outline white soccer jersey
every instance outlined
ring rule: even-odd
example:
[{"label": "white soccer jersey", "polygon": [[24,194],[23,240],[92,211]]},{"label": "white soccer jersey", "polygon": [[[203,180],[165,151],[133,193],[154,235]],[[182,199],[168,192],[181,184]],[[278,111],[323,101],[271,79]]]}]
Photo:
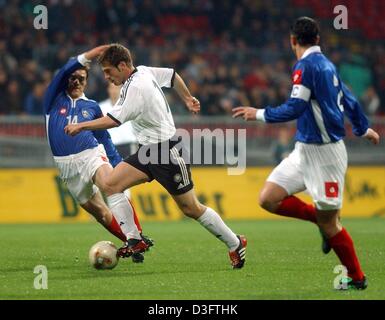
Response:
[{"label": "white soccer jersey", "polygon": [[161,87],[172,87],[175,73],[173,69],[165,68],[158,68],[142,66],[138,66],[135,70],[122,86],[119,99],[112,109],[107,115],[120,124],[128,121],[132,121],[132,129],[140,144],[145,145],[157,143],[168,140],[175,134],[176,130],[170,108]]},{"label": "white soccer jersey", "polygon": [[[108,129],[112,141],[116,146],[129,143],[136,143],[137,141],[136,137],[133,132],[132,125],[130,121],[129,121],[117,127],[116,127]],[[103,113],[103,115],[105,115],[112,110],[113,106],[113,105],[110,98],[99,103],[99,105]]]}]

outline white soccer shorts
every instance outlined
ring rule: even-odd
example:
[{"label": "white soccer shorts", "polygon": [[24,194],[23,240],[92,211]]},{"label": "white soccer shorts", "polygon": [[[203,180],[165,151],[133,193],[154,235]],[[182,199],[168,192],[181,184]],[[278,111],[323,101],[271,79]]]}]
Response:
[{"label": "white soccer shorts", "polygon": [[98,147],[92,149],[88,149],[76,154],[67,156],[54,157],[55,162],[60,172],[60,178],[64,181],[73,197],[82,205],[92,198],[99,190],[97,186],[93,182],[93,178],[98,168],[106,164],[110,165],[108,158],[103,145],[99,145]]},{"label": "white soccer shorts", "polygon": [[345,175],[347,168],[347,154],[344,142],[341,140],[337,142],[325,144],[306,144],[301,142],[297,142],[294,149],[289,156],[282,161],[273,171],[268,178],[267,181],[275,183],[284,188],[290,196],[291,195],[306,190],[312,197],[316,208],[320,210],[333,210],[340,209],[342,205]]}]

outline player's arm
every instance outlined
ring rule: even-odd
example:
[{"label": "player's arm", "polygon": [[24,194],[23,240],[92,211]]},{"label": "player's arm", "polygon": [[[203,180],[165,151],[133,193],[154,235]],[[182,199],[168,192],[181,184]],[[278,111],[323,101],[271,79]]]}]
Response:
[{"label": "player's arm", "polygon": [[239,117],[243,117],[244,120],[249,121],[258,120],[264,122],[270,123],[287,122],[298,118],[305,111],[308,106],[306,100],[295,98],[289,98],[285,103],[277,107],[267,107],[264,109],[260,109],[244,106],[233,108],[233,118]]},{"label": "player's arm", "polygon": [[109,116],[105,116],[103,117],[89,121],[77,123],[78,124],[71,124],[67,125],[64,129],[65,133],[69,135],[74,136],[81,132],[81,131],[88,130],[94,131],[95,130],[100,130],[107,129],[119,126],[119,124],[110,117]]},{"label": "player's arm", "polygon": [[71,58],[59,71],[55,76],[48,87],[45,93],[44,100],[43,104],[45,113],[48,114],[51,108],[52,108],[53,102],[59,93],[65,89],[68,83],[68,79],[72,73],[83,66],[87,65],[93,59],[101,54],[109,46],[99,46],[78,56],[75,58]]},{"label": "player's arm", "polygon": [[300,117],[306,109],[311,96],[311,85],[312,69],[302,62],[298,62],[294,68],[293,77],[293,86],[290,98],[282,105],[275,107],[271,107],[269,106],[263,109],[242,106],[233,109],[233,118],[242,117],[247,121],[257,120],[270,123],[286,122],[294,120]]},{"label": "player's arm", "polygon": [[379,143],[379,134],[369,127],[369,122],[362,109],[360,104],[344,83],[340,83],[342,84],[341,88],[343,96],[342,97],[341,102],[344,108],[344,112],[349,119],[352,124],[353,128],[353,133],[357,136],[361,136],[371,141],[374,145]]},{"label": "player's arm", "polygon": [[76,58],[70,58],[66,64],[60,69],[51,82],[48,87],[45,93],[43,105],[44,107],[45,114],[48,114],[52,106],[55,99],[59,93],[65,89],[68,83],[68,79],[72,73],[78,69],[82,66],[86,65],[87,61],[84,56],[84,53]]},{"label": "player's arm", "polygon": [[173,88],[177,93],[181,99],[182,99],[186,106],[189,111],[195,114],[200,111],[200,103],[197,98],[192,96],[184,81],[181,77],[174,69],[170,68],[166,68],[146,67],[153,75],[160,86],[161,87]]},{"label": "player's arm", "polygon": [[173,86],[174,89],[185,104],[188,110],[194,114],[198,113],[200,110],[200,104],[199,100],[195,97],[192,96],[184,81],[180,76],[179,74],[175,72],[174,87]]}]

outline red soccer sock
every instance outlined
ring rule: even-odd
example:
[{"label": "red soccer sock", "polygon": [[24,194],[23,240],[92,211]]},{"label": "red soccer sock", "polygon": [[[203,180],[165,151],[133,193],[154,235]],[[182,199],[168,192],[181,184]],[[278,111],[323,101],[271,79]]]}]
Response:
[{"label": "red soccer sock", "polygon": [[356,255],[353,242],[348,232],[344,227],[341,231],[328,240],[330,245],[333,249],[343,265],[347,268],[348,272],[348,276],[352,278],[355,282],[363,279],[364,275],[361,269],[360,264]]},{"label": "red soccer sock", "polygon": [[139,231],[139,233],[142,233],[142,228],[141,226],[138,218],[134,207],[131,201],[129,200],[131,199],[128,199],[129,203],[131,206],[133,213],[134,219],[135,225],[136,223],[137,228]]},{"label": "red soccer sock", "polygon": [[110,232],[111,233],[118,238],[124,242],[128,240],[122,231],[118,223],[114,217],[113,215],[112,218],[110,225],[107,227],[106,227]]},{"label": "red soccer sock", "polygon": [[278,208],[275,213],[279,215],[296,218],[309,221],[316,223],[316,210],[314,205],[307,204],[298,198],[294,196],[289,196],[283,200]]}]

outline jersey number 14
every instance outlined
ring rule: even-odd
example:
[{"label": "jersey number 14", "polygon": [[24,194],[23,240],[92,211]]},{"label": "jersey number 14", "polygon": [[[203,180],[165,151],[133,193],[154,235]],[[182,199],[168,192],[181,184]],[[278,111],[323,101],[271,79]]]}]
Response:
[{"label": "jersey number 14", "polygon": [[65,118],[68,119],[68,124],[77,124],[78,122],[78,115],[75,115],[73,116],[70,115]]}]

